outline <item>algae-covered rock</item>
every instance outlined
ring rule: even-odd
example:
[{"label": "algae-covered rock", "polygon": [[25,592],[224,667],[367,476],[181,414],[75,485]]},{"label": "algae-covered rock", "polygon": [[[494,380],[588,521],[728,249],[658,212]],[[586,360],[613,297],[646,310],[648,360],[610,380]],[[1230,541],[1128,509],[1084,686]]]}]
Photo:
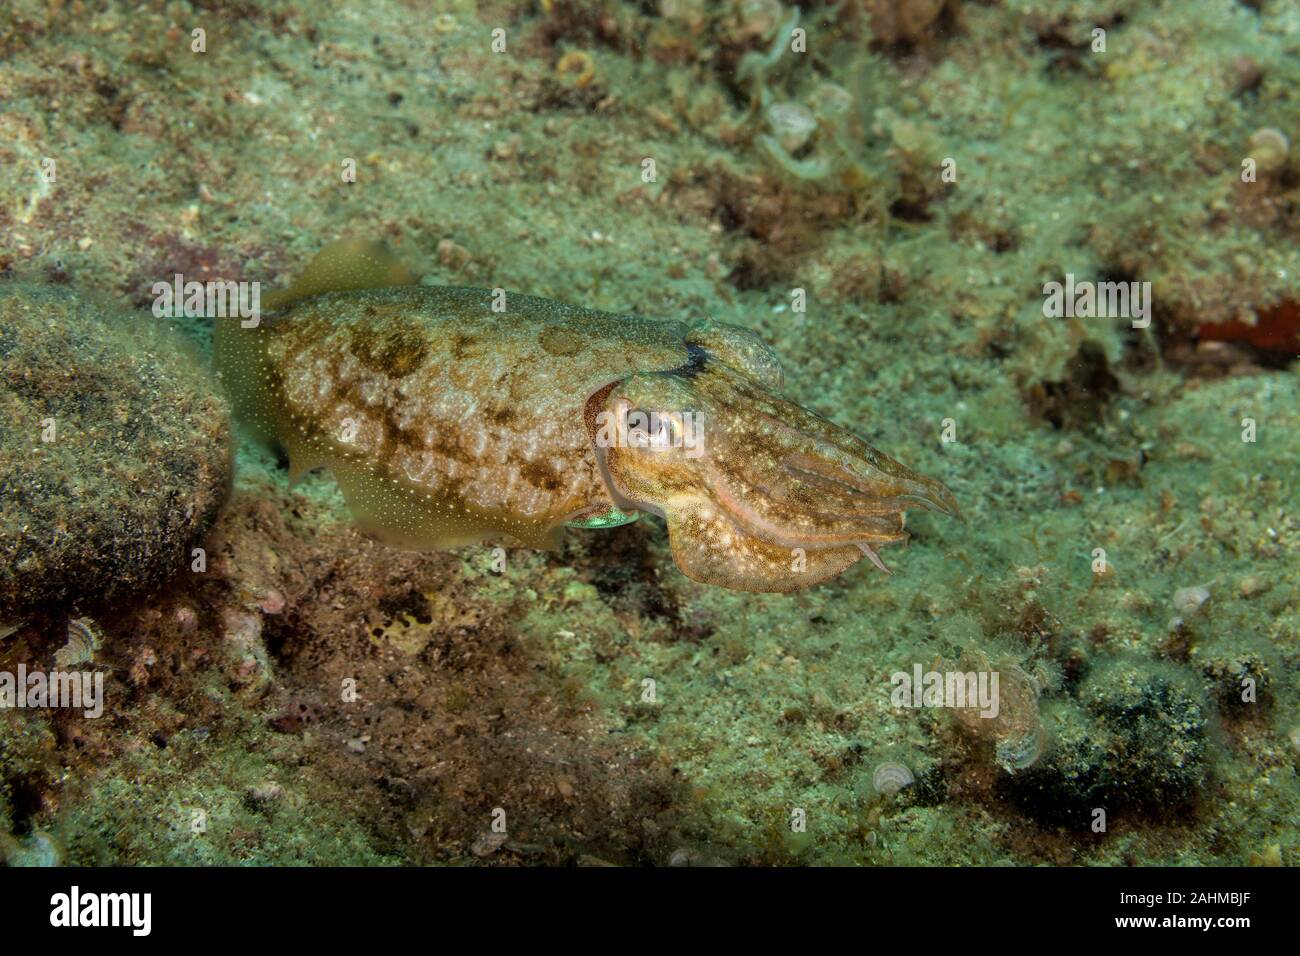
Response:
[{"label": "algae-covered rock", "polygon": [[1044,759],[1028,771],[1009,779],[1006,786],[1013,799],[1037,819],[1083,828],[1092,822],[1094,809],[1101,808],[1112,814],[1132,809],[1167,817],[1192,810],[1211,768],[1207,740],[1208,706],[1192,675],[1167,664],[1124,656],[1099,664],[1082,683],[1077,700],[1056,701],[1045,714],[1052,743]]},{"label": "algae-covered rock", "polygon": [[231,463],[228,412],[200,366],[151,315],[111,314],[68,288],[0,281],[0,503],[0,621],[18,617],[27,606],[57,603],[88,604],[112,600],[160,582],[189,563],[188,547],[207,527],[225,495]]}]

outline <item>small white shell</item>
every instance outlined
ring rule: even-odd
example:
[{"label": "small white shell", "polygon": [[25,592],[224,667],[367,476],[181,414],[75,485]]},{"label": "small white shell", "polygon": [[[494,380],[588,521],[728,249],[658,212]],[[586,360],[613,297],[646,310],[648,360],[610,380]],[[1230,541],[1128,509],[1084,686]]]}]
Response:
[{"label": "small white shell", "polygon": [[1041,756],[1044,750],[1045,738],[1042,727],[1038,725],[1022,736],[1003,738],[996,743],[996,762],[1010,774],[1031,767]]},{"label": "small white shell", "polygon": [[1210,597],[1210,593],[1207,588],[1200,586],[1177,589],[1174,595],[1173,602],[1175,609],[1181,614],[1186,615],[1195,614]]},{"label": "small white shell", "polygon": [[817,122],[812,112],[801,104],[789,101],[782,101],[771,104],[766,111],[766,118],[772,133],[787,153],[794,154],[804,146],[817,128]]},{"label": "small white shell", "polygon": [[93,664],[95,651],[101,647],[102,639],[93,621],[89,618],[69,619],[67,630],[68,642],[55,653],[55,667],[66,670],[84,664]]},{"label": "small white shell", "polygon": [[876,792],[884,795],[891,796],[914,783],[914,777],[909,768],[902,764],[895,762],[884,762],[877,766],[873,772],[872,783]]},{"label": "small white shell", "polygon": [[1269,174],[1281,172],[1286,166],[1288,153],[1291,147],[1290,142],[1284,133],[1275,128],[1270,127],[1258,130],[1250,136],[1247,145],[1250,156],[1256,160],[1260,171]]}]

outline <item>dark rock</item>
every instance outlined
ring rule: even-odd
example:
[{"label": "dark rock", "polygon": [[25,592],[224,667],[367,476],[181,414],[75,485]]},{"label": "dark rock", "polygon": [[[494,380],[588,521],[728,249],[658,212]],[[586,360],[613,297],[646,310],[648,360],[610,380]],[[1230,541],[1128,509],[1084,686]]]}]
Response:
[{"label": "dark rock", "polygon": [[99,605],[149,588],[190,565],[190,545],[205,532],[227,493],[231,464],[228,410],[204,371],[160,321],[147,313],[113,313],[66,287],[0,281],[0,451],[0,620],[20,617],[32,605]]}]

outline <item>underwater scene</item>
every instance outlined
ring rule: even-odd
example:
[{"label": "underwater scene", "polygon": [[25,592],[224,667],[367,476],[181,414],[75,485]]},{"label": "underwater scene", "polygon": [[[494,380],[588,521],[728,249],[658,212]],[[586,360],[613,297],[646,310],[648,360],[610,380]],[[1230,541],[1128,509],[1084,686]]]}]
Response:
[{"label": "underwater scene", "polygon": [[26,866],[451,866],[1278,867],[1300,863],[1300,0],[5,0],[0,6],[0,862]]}]

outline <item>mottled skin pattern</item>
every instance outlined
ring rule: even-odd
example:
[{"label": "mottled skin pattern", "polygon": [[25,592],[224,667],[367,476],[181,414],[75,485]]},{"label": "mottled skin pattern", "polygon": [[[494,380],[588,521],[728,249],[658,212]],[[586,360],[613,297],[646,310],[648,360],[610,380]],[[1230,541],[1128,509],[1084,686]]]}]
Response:
[{"label": "mottled skin pattern", "polygon": [[601,387],[642,367],[672,367],[688,360],[683,327],[570,307],[548,300],[513,294],[503,297],[504,311],[495,312],[489,290],[439,287],[398,287],[317,295],[280,311],[266,331],[233,329],[229,334],[258,337],[263,358],[259,370],[266,394],[253,403],[238,402],[240,413],[287,450],[296,475],[323,465],[333,472],[362,527],[389,542],[413,547],[454,546],[504,532],[533,547],[556,547],[565,522],[614,506],[600,476],[584,424],[585,399]]},{"label": "mottled skin pattern", "polygon": [[[227,320],[216,329],[217,365],[239,414],[260,437],[287,450],[294,475],[323,465],[333,473],[361,528],[389,543],[416,548],[456,546],[505,535],[533,547],[557,547],[567,523],[600,527],[648,511],[666,518],[675,561],[695,580],[743,590],[788,591],[822,582],[865,556],[880,564],[873,548],[904,539],[903,511],[917,505],[956,514],[956,502],[942,484],[916,474],[821,417],[779,397],[782,373],[774,355],[748,330],[714,323],[696,327],[603,313],[528,296],[473,289],[388,284],[410,280],[379,246],[342,242],[326,249],[289,291],[271,299],[272,314],[255,330]],[[653,435],[640,431],[634,411],[660,415],[665,426]],[[611,420],[646,442],[607,441]],[[692,419],[702,443],[687,447],[669,439],[690,433]]]}]

